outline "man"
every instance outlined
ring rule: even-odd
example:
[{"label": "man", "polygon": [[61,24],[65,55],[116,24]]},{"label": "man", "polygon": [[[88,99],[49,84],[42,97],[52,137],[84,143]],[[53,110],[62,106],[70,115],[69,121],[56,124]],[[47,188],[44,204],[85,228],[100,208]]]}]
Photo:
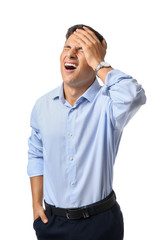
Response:
[{"label": "man", "polygon": [[[104,62],[107,46],[103,36],[90,27],[83,25],[75,25],[69,29],[66,35],[66,41],[60,57],[61,71],[63,82],[62,84],[37,100],[33,108],[31,116],[31,122],[32,132],[28,142],[29,146],[28,155],[28,174],[30,178],[32,193],[34,222],[33,224],[38,240],[54,240],[58,239],[69,240],[122,240],[124,235],[123,216],[112,187],[113,173],[113,167],[124,127],[137,111],[146,101],[144,90],[131,76],[111,67],[108,63]],[[101,79],[104,84],[103,86],[99,85],[96,75]],[[43,205],[43,199],[45,206],[45,211]]]}]

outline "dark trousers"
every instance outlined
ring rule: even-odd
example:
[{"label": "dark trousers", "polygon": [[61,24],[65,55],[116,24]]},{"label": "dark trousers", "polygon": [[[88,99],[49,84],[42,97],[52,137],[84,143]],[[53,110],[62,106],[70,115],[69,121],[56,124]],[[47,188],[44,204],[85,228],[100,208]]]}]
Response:
[{"label": "dark trousers", "polygon": [[123,220],[123,216],[118,203],[116,202],[112,208],[104,212],[90,217],[91,218],[75,220],[70,220],[64,217],[52,215],[45,210],[45,214],[46,214],[48,218],[48,222],[49,223],[45,224],[41,221],[40,217],[34,221],[33,226],[36,232],[37,238],[39,240],[122,240],[123,238],[124,227]]}]

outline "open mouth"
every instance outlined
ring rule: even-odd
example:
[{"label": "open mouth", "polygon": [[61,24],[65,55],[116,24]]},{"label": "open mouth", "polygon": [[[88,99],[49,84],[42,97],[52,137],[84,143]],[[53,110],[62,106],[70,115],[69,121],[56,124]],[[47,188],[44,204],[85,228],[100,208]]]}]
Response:
[{"label": "open mouth", "polygon": [[66,61],[64,65],[66,72],[71,72],[75,71],[78,65],[75,63],[67,62]]}]

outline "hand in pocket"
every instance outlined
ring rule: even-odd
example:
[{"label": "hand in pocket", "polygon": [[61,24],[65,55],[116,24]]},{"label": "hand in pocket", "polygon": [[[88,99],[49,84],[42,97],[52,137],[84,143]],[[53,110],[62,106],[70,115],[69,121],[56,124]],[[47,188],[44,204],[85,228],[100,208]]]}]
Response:
[{"label": "hand in pocket", "polygon": [[34,217],[34,221],[39,219],[40,217],[41,219],[43,222],[43,223],[47,223],[48,221],[48,219],[45,214],[44,210],[42,206],[36,206],[35,208],[34,206],[33,213]]}]

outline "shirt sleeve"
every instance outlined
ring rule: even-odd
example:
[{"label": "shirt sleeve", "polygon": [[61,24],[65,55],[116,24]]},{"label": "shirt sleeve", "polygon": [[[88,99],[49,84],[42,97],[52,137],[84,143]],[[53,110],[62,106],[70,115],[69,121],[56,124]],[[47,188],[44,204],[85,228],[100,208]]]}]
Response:
[{"label": "shirt sleeve", "polygon": [[32,110],[31,116],[30,119],[30,125],[32,129],[31,132],[31,134],[28,140],[28,148],[29,146],[28,153],[28,160],[27,173],[29,177],[31,177],[43,175],[43,146],[39,128],[38,123],[37,105],[35,104]]},{"label": "shirt sleeve", "polygon": [[145,92],[141,85],[139,84],[138,84],[137,80],[133,78],[133,77],[122,72],[120,70],[114,69],[109,72],[106,77],[104,86],[103,93],[109,97],[110,104],[109,105],[110,107],[109,112],[112,123],[114,128],[117,129],[122,130],[142,105],[146,103],[146,99]]}]

